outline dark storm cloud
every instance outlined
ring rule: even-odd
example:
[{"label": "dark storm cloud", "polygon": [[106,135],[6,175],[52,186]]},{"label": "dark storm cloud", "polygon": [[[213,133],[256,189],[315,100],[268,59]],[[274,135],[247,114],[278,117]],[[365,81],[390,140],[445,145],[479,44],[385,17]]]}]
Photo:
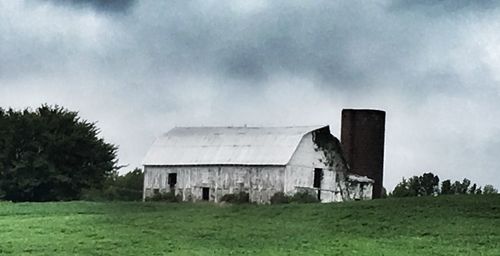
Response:
[{"label": "dark storm cloud", "polygon": [[410,10],[420,10],[428,12],[431,14],[440,14],[446,15],[446,13],[464,11],[486,11],[494,9],[499,7],[500,3],[495,0],[479,0],[481,1],[473,0],[422,0],[418,1],[406,0],[397,0],[392,3],[394,8]]},{"label": "dark storm cloud", "polygon": [[39,0],[37,1],[51,2],[57,5],[69,6],[79,8],[87,8],[89,7],[95,9],[96,11],[111,12],[123,12],[127,11],[134,6],[136,0]]},{"label": "dark storm cloud", "polygon": [[[393,15],[388,12],[392,5],[379,3],[324,1],[313,4],[278,1],[268,2],[258,9],[242,12],[231,7],[231,2],[219,2],[216,6],[204,4],[200,1],[175,1],[166,3],[143,5],[136,10],[136,16],[124,18],[127,31],[136,39],[130,49],[145,52],[151,61],[148,70],[206,73],[258,86],[276,74],[292,74],[316,79],[319,86],[343,90],[361,90],[378,86],[376,80],[386,77],[398,76],[403,80],[399,86],[418,93],[431,93],[435,90],[443,91],[450,85],[446,83],[437,83],[431,79],[421,82],[428,77],[454,77],[458,71],[450,67],[442,66],[425,70],[416,75],[413,64],[422,62],[425,57],[434,54],[439,55],[450,51],[450,43],[461,40],[462,33],[456,30],[463,23],[458,19],[452,25],[448,20],[428,22],[423,14],[409,18],[402,14]],[[163,11],[149,17],[156,10]],[[137,16],[143,17],[137,22]]]},{"label": "dark storm cloud", "polygon": [[[329,1],[322,1],[316,4],[287,4],[283,1],[269,2],[262,9],[243,12],[231,9],[231,2],[220,2],[217,7],[205,5],[200,1],[194,2],[177,1],[153,7],[145,5],[135,11],[145,19],[138,23],[126,22],[135,38],[140,38],[135,47],[145,47],[152,60],[151,70],[178,70],[217,73],[221,76],[256,84],[266,80],[275,73],[289,73],[313,77],[333,87],[358,87],[364,85],[367,78],[373,72],[374,67],[390,69],[392,65],[396,65],[398,56],[385,49],[391,42],[382,32],[385,28],[376,23],[386,23],[385,19],[376,16],[383,9],[373,4],[356,4],[352,6]],[[371,55],[380,56],[385,55],[386,61],[382,67]],[[147,16],[155,11],[149,8],[161,9],[164,13],[158,14],[151,19]],[[389,29],[399,30],[391,25]],[[356,22],[350,19],[356,16]],[[127,17],[133,20],[137,17]],[[357,62],[352,61],[357,58]]]}]

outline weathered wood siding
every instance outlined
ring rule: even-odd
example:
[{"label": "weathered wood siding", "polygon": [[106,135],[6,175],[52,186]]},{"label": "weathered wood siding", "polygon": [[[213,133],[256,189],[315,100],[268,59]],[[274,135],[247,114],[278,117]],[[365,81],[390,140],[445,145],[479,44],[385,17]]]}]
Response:
[{"label": "weathered wood siding", "polygon": [[302,139],[286,168],[285,175],[285,192],[290,195],[296,193],[298,188],[313,188],[314,176],[314,172],[315,168],[321,168],[324,175],[321,184],[321,195],[320,197],[322,202],[327,202],[342,201],[340,189],[337,185],[337,177],[339,173],[343,175],[347,167],[342,162],[340,152],[331,152],[327,155],[333,155],[334,164],[330,166],[327,164],[330,159],[326,159],[326,153],[314,142],[312,133],[307,133]]},{"label": "weathered wood siding", "polygon": [[236,193],[244,191],[249,193],[251,202],[264,203],[268,203],[271,196],[275,193],[284,189],[284,179],[285,167],[263,166],[199,166],[165,167],[145,166],[144,190],[144,197],[151,197],[156,189],[159,192],[166,192],[169,190],[168,177],[168,173],[177,173],[177,183],[175,189],[175,193],[182,196],[183,201],[198,201],[202,200],[202,188],[209,188],[210,194],[209,201],[219,202],[222,196],[229,193]]},{"label": "weathered wood siding", "polygon": [[349,191],[349,200],[368,200],[372,199],[372,195],[373,185],[372,183],[362,182],[351,181],[347,181],[347,183]]}]

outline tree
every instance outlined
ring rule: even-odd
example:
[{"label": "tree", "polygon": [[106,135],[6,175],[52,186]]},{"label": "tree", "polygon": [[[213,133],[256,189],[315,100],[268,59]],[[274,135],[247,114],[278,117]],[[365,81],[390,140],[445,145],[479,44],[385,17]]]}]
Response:
[{"label": "tree", "polygon": [[419,177],[421,189],[421,194],[424,195],[433,195],[438,194],[439,190],[439,177],[429,172],[430,173],[425,173],[421,176]]},{"label": "tree", "polygon": [[452,188],[451,186],[451,182],[448,178],[447,180],[444,180],[441,185],[441,194],[445,195],[449,194],[453,194]]},{"label": "tree", "polygon": [[0,108],[0,199],[16,201],[36,201],[69,200],[79,199],[82,189],[102,186],[103,182],[117,169],[116,162],[116,147],[103,141],[95,124],[79,118],[77,112],[72,112],[58,106],[43,105],[34,111],[27,109],[20,111],[10,109],[6,111]]},{"label": "tree", "polygon": [[482,188],[480,187],[476,189],[476,194],[481,195],[482,193]]},{"label": "tree", "polygon": [[422,195],[422,190],[421,186],[420,179],[418,176],[414,176],[410,178],[409,177],[408,182],[409,192],[410,196],[417,196]]},{"label": "tree", "polygon": [[467,194],[467,193],[469,189],[470,183],[471,183],[469,179],[465,178],[464,178],[460,186],[459,193],[460,194]]},{"label": "tree", "polygon": [[396,185],[396,186],[391,194],[391,196],[396,197],[406,197],[410,196],[409,187],[409,185],[406,179],[403,177],[401,182]]},{"label": "tree", "polygon": [[483,194],[497,194],[498,192],[499,191],[492,186],[494,185],[485,185],[483,189]]},{"label": "tree", "polygon": [[471,194],[476,194],[477,189],[477,185],[475,182],[469,189],[468,193]]},{"label": "tree", "polygon": [[460,194],[461,189],[462,185],[459,181],[455,181],[451,186],[451,190],[453,194]]},{"label": "tree", "polygon": [[129,172],[122,176],[118,176],[116,180],[116,186],[132,190],[139,191],[142,193],[144,178],[142,170],[139,168],[135,168],[133,171]]},{"label": "tree", "polygon": [[421,176],[415,176],[411,177],[407,180],[403,177],[402,181],[396,186],[391,196],[398,197],[418,196],[431,195],[437,194],[439,191],[439,177],[429,172],[430,173],[425,173]]}]

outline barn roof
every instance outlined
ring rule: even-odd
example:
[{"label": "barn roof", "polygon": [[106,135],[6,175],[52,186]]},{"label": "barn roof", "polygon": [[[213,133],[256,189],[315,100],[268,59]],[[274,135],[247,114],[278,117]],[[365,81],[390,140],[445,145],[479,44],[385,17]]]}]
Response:
[{"label": "barn roof", "polygon": [[157,139],[147,153],[142,165],[168,165],[172,166],[193,165],[286,165],[289,161],[299,144],[303,136],[308,133],[329,126],[300,126],[296,127],[178,127],[174,128]]}]

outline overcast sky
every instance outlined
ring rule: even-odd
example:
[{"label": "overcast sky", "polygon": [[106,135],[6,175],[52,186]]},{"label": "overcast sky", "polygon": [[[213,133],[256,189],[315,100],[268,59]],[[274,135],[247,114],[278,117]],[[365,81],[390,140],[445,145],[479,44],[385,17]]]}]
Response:
[{"label": "overcast sky", "polygon": [[373,108],[387,111],[384,185],[391,190],[402,178],[429,171],[439,175],[441,179],[461,179],[466,177],[481,185],[488,184],[500,187],[500,12],[496,1],[450,0],[340,1],[238,0],[216,1],[53,0],[10,1],[0,0],[0,106],[17,108],[36,107],[43,103],[57,104],[79,112],[84,119],[96,122],[106,140],[119,146],[120,163],[131,165],[126,171],[140,165],[143,156],[156,137],[175,126],[240,125],[260,126],[329,124],[334,135],[339,137],[341,108]]}]

